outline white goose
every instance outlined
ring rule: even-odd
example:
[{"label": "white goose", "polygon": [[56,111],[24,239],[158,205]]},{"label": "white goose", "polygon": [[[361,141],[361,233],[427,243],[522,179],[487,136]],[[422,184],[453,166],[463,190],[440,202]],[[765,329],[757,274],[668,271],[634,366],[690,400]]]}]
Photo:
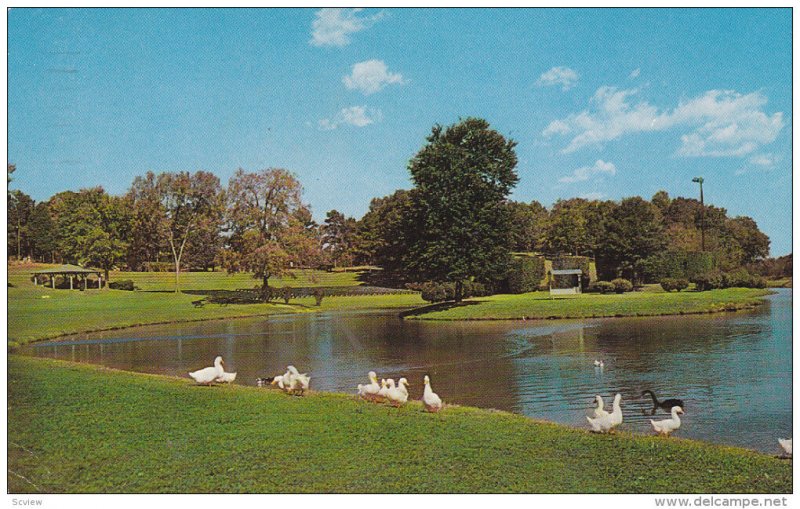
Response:
[{"label": "white goose", "polygon": [[672,418],[658,421],[650,420],[650,422],[654,430],[660,435],[667,436],[674,431],[680,428],[681,422],[679,415],[684,413],[680,406],[674,406],[671,410]]},{"label": "white goose", "polygon": [[393,406],[398,407],[406,403],[408,398],[408,392],[406,387],[409,385],[405,377],[400,379],[395,387],[394,385],[394,381],[390,379],[387,383],[389,383],[389,389],[387,392],[387,399]]},{"label": "white goose", "polygon": [[592,432],[599,433],[606,433],[610,431],[614,426],[614,422],[611,414],[606,412],[605,415],[601,415],[601,416],[594,419],[586,415],[586,418],[590,425]]},{"label": "white goose", "polygon": [[792,458],[792,439],[778,439],[779,444],[783,451],[783,456],[788,458]]},{"label": "white goose", "polygon": [[368,373],[370,384],[364,385],[358,384],[358,395],[365,399],[370,400],[374,399],[378,394],[381,388],[377,381],[377,375],[373,370]]},{"label": "white goose", "polygon": [[430,379],[428,375],[424,375],[424,391],[422,400],[425,408],[428,412],[437,412],[442,409],[443,404],[439,396],[435,393],[433,391],[430,384]]},{"label": "white goose", "polygon": [[195,380],[197,384],[210,385],[220,377],[223,375],[224,371],[223,366],[224,362],[221,356],[216,356],[213,367],[208,367],[189,373],[189,376]]},{"label": "white goose", "polygon": [[596,395],[595,398],[597,406],[594,410],[594,417],[599,418],[606,417],[610,413],[604,410],[604,401],[600,395]]},{"label": "white goose", "polygon": [[623,415],[621,409],[621,394],[617,393],[615,396],[613,403],[611,416],[613,428],[612,429],[622,424],[623,420]]}]

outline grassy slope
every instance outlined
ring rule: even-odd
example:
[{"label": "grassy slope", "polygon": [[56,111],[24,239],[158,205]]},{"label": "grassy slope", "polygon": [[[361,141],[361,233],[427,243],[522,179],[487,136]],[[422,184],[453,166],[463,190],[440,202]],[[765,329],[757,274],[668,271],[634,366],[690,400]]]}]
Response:
[{"label": "grassy slope", "polygon": [[[193,273],[187,278],[186,285],[194,288],[194,294],[176,294],[168,290],[170,283],[156,281],[163,273],[139,274],[141,286],[159,291],[130,292],[114,290],[90,290],[84,291],[54,290],[34,285],[29,279],[31,269],[9,266],[9,282],[15,286],[8,288],[8,316],[9,344],[21,344],[65,334],[161,322],[184,321],[288,313],[370,308],[374,309],[408,307],[424,304],[418,294],[377,295],[324,298],[321,307],[316,307],[313,297],[293,299],[288,306],[282,303],[234,305],[205,304],[202,308],[194,306],[191,302],[203,299],[202,290],[229,289],[236,287],[238,280],[227,281],[225,273]],[[316,273],[315,280],[318,285],[358,285],[355,273]],[[289,284],[295,286],[314,284],[306,275],[304,280],[275,281],[276,285]],[[240,278],[241,288],[252,288],[254,280]]]},{"label": "grassy slope", "polygon": [[272,391],[241,386],[197,387],[185,380],[123,372],[63,362],[10,356],[8,386],[9,492],[308,492],[750,492],[791,492],[791,464],[759,453],[685,440],[628,435],[596,436],[585,431],[534,421],[514,414],[450,406],[439,414],[425,414],[417,402],[399,409],[365,403],[343,395],[315,393],[300,399]]},{"label": "grassy slope", "polygon": [[702,292],[686,291],[668,293],[650,286],[647,291],[607,295],[589,294],[551,299],[548,292],[537,292],[513,295],[499,295],[465,300],[464,305],[438,310],[434,306],[430,312],[422,312],[408,318],[444,320],[489,319],[520,319],[524,316],[529,319],[667,315],[700,313],[756,307],[770,291],[766,290],[735,288]]}]

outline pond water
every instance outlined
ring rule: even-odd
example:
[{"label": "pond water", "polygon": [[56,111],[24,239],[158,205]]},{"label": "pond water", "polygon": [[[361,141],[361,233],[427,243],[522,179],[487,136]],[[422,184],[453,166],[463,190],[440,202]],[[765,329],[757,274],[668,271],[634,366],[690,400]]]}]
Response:
[{"label": "pond water", "polygon": [[[217,354],[224,356],[227,371],[238,371],[237,383],[254,385],[257,377],[281,374],[288,363],[312,374],[312,390],[354,393],[357,383],[366,383],[366,372],[374,369],[380,378],[409,378],[411,399],[421,398],[423,375],[430,374],[435,391],[447,402],[506,410],[574,426],[587,427],[585,419],[596,393],[603,396],[609,408],[616,391],[623,395],[624,430],[649,434],[652,402],[640,396],[642,389],[653,389],[661,399],[673,397],[687,401],[682,427],[675,435],[777,453],[777,438],[791,436],[792,412],[792,337],[791,290],[781,289],[757,310],[737,313],[672,317],[558,321],[448,322],[405,321],[397,318],[397,311],[312,314],[151,326],[83,335],[24,347],[21,353],[98,364],[129,370],[183,376],[189,371],[210,365]],[[604,359],[605,369],[594,368],[594,359]],[[666,412],[658,412],[656,419],[668,418]]]}]

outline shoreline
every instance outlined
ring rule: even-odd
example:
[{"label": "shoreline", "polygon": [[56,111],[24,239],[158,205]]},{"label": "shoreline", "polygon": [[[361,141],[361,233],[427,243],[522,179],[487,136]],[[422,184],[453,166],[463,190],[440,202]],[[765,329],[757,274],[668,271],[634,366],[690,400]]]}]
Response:
[{"label": "shoreline", "polygon": [[739,307],[732,308],[674,312],[656,313],[649,314],[645,313],[619,314],[599,315],[600,314],[586,315],[539,316],[499,317],[468,317],[454,318],[430,317],[410,315],[400,317],[407,320],[452,322],[457,321],[467,322],[474,321],[542,321],[565,320],[588,319],[641,318],[670,317],[678,316],[733,313],[757,309],[765,303],[763,301],[759,303],[746,304]]},{"label": "shoreline", "polygon": [[[567,430],[583,432],[591,436],[611,435],[637,437],[656,437],[655,433],[641,433],[630,431],[617,431],[613,434],[607,434],[591,433],[587,427],[572,426],[554,421],[530,416],[506,410],[465,405],[445,402],[441,413],[449,409],[462,409],[477,412],[512,416],[524,419],[532,423],[558,427]],[[391,409],[395,408],[385,403],[374,403],[364,400],[354,393],[309,389],[307,394],[300,396],[295,396],[285,393],[280,388],[270,386],[260,387],[238,383],[216,383],[210,387],[224,388],[233,390],[262,391],[283,397],[301,400],[306,397],[329,397],[343,398],[374,407]],[[62,364],[73,367],[82,367],[87,369],[145,377],[180,383],[187,386],[200,388],[205,387],[195,383],[191,378],[164,374],[134,371],[87,362],[73,361],[21,354],[12,354],[18,357]],[[755,449],[744,447],[670,435],[669,440],[737,450],[741,452],[753,453],[770,457],[778,456]],[[418,409],[419,413],[425,413],[420,399],[413,399],[409,398],[405,407]]]},{"label": "shoreline", "polygon": [[[452,491],[575,492],[718,492],[743,493],[769,489],[781,492],[791,490],[791,463],[755,450],[678,437],[664,438],[623,431],[608,435],[504,411],[451,404],[438,414],[425,413],[417,399],[398,409],[362,401],[354,394],[314,391],[300,398],[245,385],[197,386],[188,378],[128,371],[91,364],[14,355],[9,358],[9,440],[38,452],[36,456],[9,453],[9,466],[56,492],[115,491],[120,479],[133,482],[126,490],[137,492],[180,490],[221,491],[244,488],[251,492],[296,491],[353,492],[374,490],[373,479],[397,481],[382,490],[399,493]],[[269,464],[300,447],[306,479],[295,483],[299,471],[271,471],[267,476],[252,464]],[[207,460],[231,466],[210,478],[192,465]],[[65,454],[81,456],[81,462],[59,463],[57,471],[50,460]],[[492,483],[486,476],[496,469],[511,469]],[[207,415],[198,429],[191,420],[201,408]],[[609,459],[602,472],[592,467],[598,455]],[[159,473],[164,467],[177,469],[166,481]],[[74,475],[92,465],[81,477],[77,485]],[[636,472],[630,471],[631,460],[640,465]],[[386,433],[397,434],[398,440],[386,440]],[[105,445],[99,450],[93,445],[99,438]],[[608,485],[607,473],[619,481]],[[62,389],[64,382],[73,388],[66,394]],[[54,425],[64,433],[48,433]],[[295,433],[280,433],[291,425]],[[424,445],[433,438],[436,448]],[[10,493],[31,488],[19,486]],[[42,470],[48,464],[55,473]]]},{"label": "shoreline", "polygon": [[[766,302],[765,297],[776,294],[775,289],[765,289],[766,293],[755,298],[758,302],[727,303],[721,308],[672,312],[659,312],[649,313],[643,312],[583,315],[520,316],[508,317],[426,317],[424,310],[439,305],[435,304],[403,310],[398,313],[398,317],[403,320],[412,320],[437,322],[512,321],[543,321],[589,319],[637,318],[647,318],[677,316],[732,313],[757,309]],[[7,351],[13,352],[20,347],[51,341],[55,341],[77,335],[114,331],[132,328],[162,325],[206,322],[213,321],[236,320],[251,318],[289,317],[311,313],[327,312],[332,313],[358,311],[366,312],[395,310],[400,309],[392,306],[380,307],[372,307],[368,307],[338,310],[334,309],[314,309],[314,307],[304,307],[299,311],[254,313],[222,317],[194,318],[149,322],[103,327],[58,334],[41,338],[23,343],[18,343],[9,336]],[[333,298],[346,298],[355,296],[338,296]]]}]

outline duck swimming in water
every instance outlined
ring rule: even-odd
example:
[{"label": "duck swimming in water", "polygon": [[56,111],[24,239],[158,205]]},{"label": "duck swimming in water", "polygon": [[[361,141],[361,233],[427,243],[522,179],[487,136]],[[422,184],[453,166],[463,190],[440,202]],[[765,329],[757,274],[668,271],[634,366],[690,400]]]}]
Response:
[{"label": "duck swimming in water", "polygon": [[656,411],[660,408],[667,412],[671,412],[671,409],[676,406],[683,408],[685,408],[684,400],[675,398],[671,398],[661,401],[659,401],[653,391],[649,390],[642,391],[642,397],[643,397],[649,394],[653,401],[653,408],[650,415],[655,415]]}]

